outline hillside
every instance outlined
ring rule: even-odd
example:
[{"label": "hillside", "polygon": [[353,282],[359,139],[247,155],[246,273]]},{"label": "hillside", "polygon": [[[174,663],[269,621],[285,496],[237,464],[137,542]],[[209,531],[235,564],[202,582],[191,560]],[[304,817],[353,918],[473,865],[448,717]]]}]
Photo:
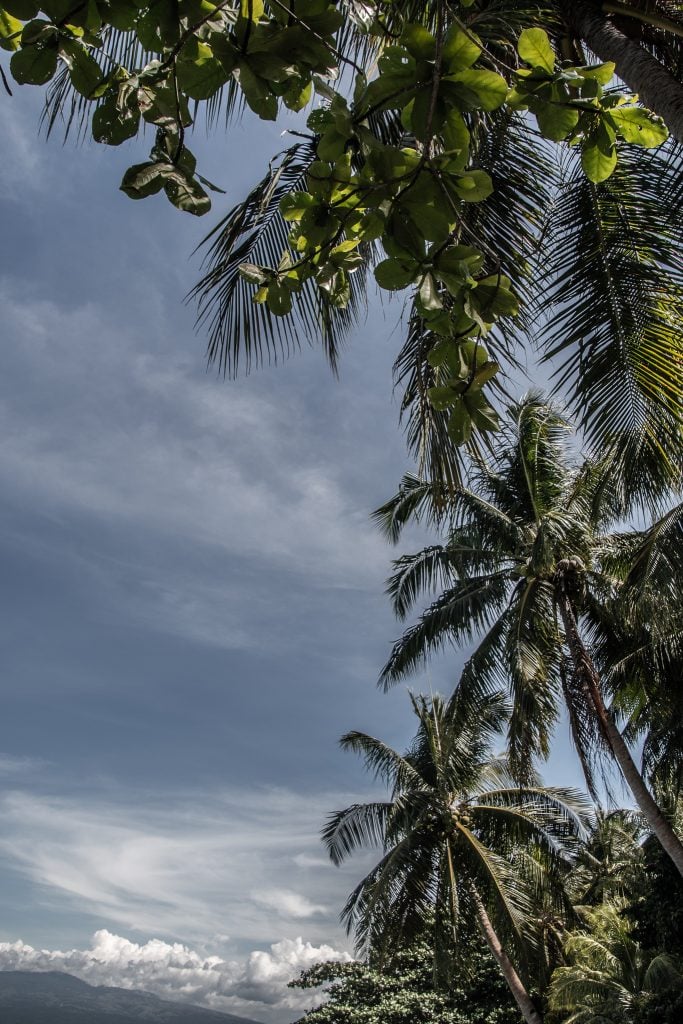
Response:
[{"label": "hillside", "polygon": [[146,992],[103,986],[94,987],[68,974],[60,972],[39,972],[8,971],[0,973],[0,1021],[4,1024],[256,1024],[249,1019],[206,1009],[188,1004],[166,1001]]}]

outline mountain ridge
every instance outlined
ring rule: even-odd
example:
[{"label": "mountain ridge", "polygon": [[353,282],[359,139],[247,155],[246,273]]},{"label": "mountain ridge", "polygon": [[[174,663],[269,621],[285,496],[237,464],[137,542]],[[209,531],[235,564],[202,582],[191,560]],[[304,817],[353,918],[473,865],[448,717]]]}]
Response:
[{"label": "mountain ridge", "polygon": [[49,1012],[49,1024],[153,1024],[260,1024],[252,1019],[209,1009],[188,1003],[165,1000],[147,991],[90,984],[64,971],[0,971],[0,1019],[3,1024],[48,1024],[46,1016]]}]

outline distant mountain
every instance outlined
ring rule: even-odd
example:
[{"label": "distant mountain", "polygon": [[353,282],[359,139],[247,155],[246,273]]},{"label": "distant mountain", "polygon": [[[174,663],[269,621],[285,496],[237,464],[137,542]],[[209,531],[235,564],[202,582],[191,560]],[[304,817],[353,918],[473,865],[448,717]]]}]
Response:
[{"label": "distant mountain", "polygon": [[0,971],[0,1024],[257,1024],[252,1020],[187,1004],[162,1000],[149,993],[112,987],[92,986],[71,975],[61,972]]}]

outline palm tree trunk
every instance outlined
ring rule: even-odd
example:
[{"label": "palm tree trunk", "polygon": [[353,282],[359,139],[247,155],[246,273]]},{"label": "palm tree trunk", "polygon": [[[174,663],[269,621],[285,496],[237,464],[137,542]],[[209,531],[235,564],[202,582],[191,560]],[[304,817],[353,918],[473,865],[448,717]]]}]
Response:
[{"label": "palm tree trunk", "polygon": [[584,2],[573,3],[567,18],[571,28],[602,61],[614,61],[617,74],[633,93],[637,93],[644,105],[663,118],[670,132],[679,142],[683,142],[683,85],[652,54],[622,33],[607,16],[594,6]]},{"label": "palm tree trunk", "polygon": [[560,577],[557,598],[568,646],[577,678],[581,680],[594,711],[602,734],[621,770],[622,774],[651,830],[683,877],[683,844],[651,795],[621,734],[603,700],[600,688],[600,679],[596,668],[582,641],[571,600]]},{"label": "palm tree trunk", "polygon": [[479,894],[473,886],[472,894],[479,926],[492,954],[498,963],[514,999],[527,1024],[543,1024],[543,1017],[536,1008],[509,958],[503,949]]}]

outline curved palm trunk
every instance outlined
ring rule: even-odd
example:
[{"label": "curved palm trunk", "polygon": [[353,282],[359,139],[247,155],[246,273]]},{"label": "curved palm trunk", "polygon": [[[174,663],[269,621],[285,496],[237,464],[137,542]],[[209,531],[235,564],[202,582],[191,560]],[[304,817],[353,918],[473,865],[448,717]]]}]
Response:
[{"label": "curved palm trunk", "polygon": [[607,16],[594,6],[581,2],[573,5],[568,19],[572,28],[601,60],[615,62],[617,74],[633,92],[638,94],[644,105],[663,118],[670,132],[679,142],[683,142],[683,85],[652,54],[622,33]]},{"label": "curved palm trunk", "polygon": [[599,723],[601,732],[619,766],[640,810],[665,851],[671,858],[679,872],[683,877],[683,844],[651,795],[623,738],[602,698],[599,675],[591,658],[582,641],[571,601],[562,582],[559,583],[557,598],[566,638],[576,675],[581,680]]},{"label": "curved palm trunk", "polygon": [[509,958],[505,952],[495,931],[479,894],[473,886],[472,894],[479,926],[492,954],[497,961],[515,1001],[527,1024],[543,1024],[543,1017],[536,1008]]}]

